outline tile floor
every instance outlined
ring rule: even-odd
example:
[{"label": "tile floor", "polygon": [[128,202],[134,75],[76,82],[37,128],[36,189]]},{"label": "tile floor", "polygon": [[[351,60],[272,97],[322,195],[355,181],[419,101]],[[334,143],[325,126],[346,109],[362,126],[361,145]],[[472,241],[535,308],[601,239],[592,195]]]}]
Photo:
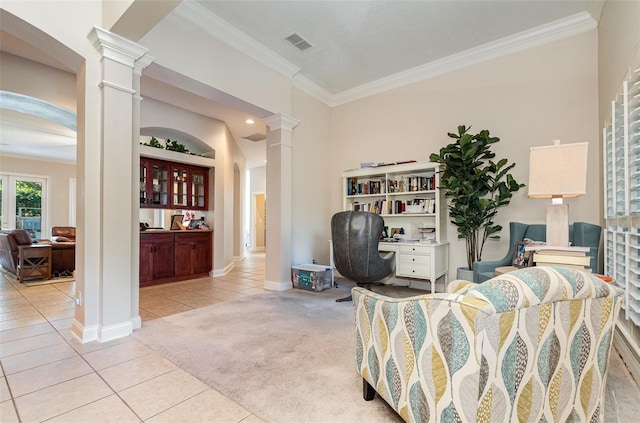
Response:
[{"label": "tile floor", "polygon": [[[20,422],[93,422],[165,422],[258,423],[262,420],[130,337],[104,343],[80,344],[71,337],[70,329],[74,314],[74,282],[34,286],[14,284],[0,273],[0,419],[1,423]],[[217,303],[263,292],[264,268],[264,254],[251,255],[223,277],[205,278],[140,289],[140,317],[145,321]]]},{"label": "tile floor", "polygon": [[[14,284],[0,273],[0,361],[2,372],[0,379],[0,421],[4,423],[15,422],[151,422],[201,422],[258,423],[260,419],[132,338],[125,338],[105,343],[80,344],[71,337],[70,329],[74,314],[74,282],[32,286]],[[251,255],[223,277],[211,277],[140,289],[140,317],[145,321],[217,303],[263,292],[264,270],[264,254]]]}]

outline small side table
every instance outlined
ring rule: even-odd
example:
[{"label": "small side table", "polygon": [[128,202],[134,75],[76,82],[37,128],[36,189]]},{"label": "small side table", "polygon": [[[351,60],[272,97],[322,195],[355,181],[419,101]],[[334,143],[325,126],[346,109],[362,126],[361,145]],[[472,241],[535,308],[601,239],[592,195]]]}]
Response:
[{"label": "small side table", "polygon": [[47,280],[51,278],[51,245],[47,244],[35,244],[30,245],[23,245],[19,246],[19,257],[17,269],[17,277],[20,282],[31,279],[37,279],[41,278]]},{"label": "small side table", "polygon": [[520,268],[513,266],[501,266],[503,267],[499,267],[495,268],[493,277],[499,276],[506,273],[517,270]]}]

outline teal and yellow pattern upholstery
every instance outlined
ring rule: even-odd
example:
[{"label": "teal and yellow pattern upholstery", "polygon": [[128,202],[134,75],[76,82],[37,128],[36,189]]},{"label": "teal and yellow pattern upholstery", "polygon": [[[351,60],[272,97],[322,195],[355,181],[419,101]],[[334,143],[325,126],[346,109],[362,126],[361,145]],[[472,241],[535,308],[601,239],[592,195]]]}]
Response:
[{"label": "teal and yellow pattern upholstery", "polygon": [[599,422],[603,420],[604,391],[615,321],[622,302],[622,291],[590,274],[559,267],[531,267],[508,273],[480,284],[458,281],[450,283],[446,294],[431,294],[408,298],[390,298],[357,287],[352,290],[356,315],[356,361],[358,373],[408,422]]}]

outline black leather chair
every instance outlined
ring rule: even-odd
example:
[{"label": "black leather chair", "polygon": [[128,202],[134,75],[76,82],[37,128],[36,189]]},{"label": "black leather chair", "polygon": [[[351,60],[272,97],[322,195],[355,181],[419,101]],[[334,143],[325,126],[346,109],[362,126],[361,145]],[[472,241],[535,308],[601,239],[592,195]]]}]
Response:
[{"label": "black leather chair", "polygon": [[[384,228],[384,220],[378,215],[373,213],[356,211],[344,211],[332,215],[331,224],[334,264],[337,270],[344,278],[354,281],[360,286],[368,285],[383,279],[395,270],[395,253],[391,252],[382,253],[378,252],[378,244]],[[337,299],[336,302],[351,301],[351,294],[346,298]]]}]

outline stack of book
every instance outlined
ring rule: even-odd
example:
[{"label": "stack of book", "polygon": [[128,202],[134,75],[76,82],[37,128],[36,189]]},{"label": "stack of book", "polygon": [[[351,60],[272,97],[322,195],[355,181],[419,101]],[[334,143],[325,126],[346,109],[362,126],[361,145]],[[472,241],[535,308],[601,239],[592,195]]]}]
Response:
[{"label": "stack of book", "polygon": [[588,255],[589,247],[571,246],[564,247],[556,246],[535,245],[535,246],[526,247],[525,250],[533,251],[533,261],[536,266],[559,266],[571,268],[587,272],[591,272],[590,263],[591,258]]}]

